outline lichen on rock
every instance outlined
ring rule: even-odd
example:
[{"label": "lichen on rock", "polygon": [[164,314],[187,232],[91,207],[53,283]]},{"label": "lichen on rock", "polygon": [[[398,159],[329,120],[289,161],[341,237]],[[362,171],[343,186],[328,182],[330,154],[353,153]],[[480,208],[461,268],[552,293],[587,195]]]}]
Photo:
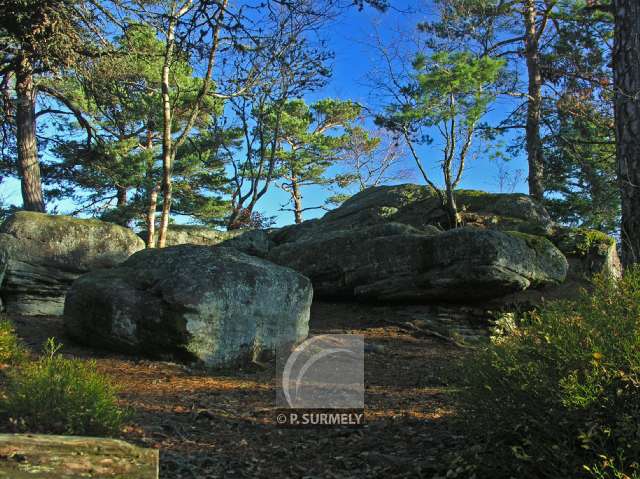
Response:
[{"label": "lichen on rock", "polygon": [[97,269],[109,268],[122,262],[135,252],[144,248],[144,243],[132,230],[114,224],[92,219],[83,219],[32,212],[20,211],[8,218],[0,227],[0,293],[8,311],[28,315],[48,314],[57,315],[62,313],[65,294],[72,282],[82,274]]},{"label": "lichen on rock", "polygon": [[[431,189],[424,186],[406,184],[374,187],[358,193],[322,218],[283,228],[270,234],[273,244],[267,257],[277,263],[289,266],[310,277],[318,295],[376,300],[449,301],[463,302],[502,297],[528,289],[540,289],[540,297],[569,278],[573,281],[601,271],[615,270],[617,255],[613,240],[600,232],[571,238],[571,253],[557,234],[559,227],[553,223],[544,207],[528,196],[520,193],[502,194],[471,190],[457,190],[455,196],[464,228],[447,231],[448,221],[439,199]],[[580,257],[575,251],[602,250],[604,256],[597,256],[594,252]]]},{"label": "lichen on rock", "polygon": [[160,249],[148,249],[137,253],[117,267],[84,275],[74,283],[67,296],[65,307],[65,327],[69,335],[84,344],[122,351],[197,360],[210,367],[221,366],[266,352],[272,352],[280,344],[301,340],[307,336],[312,290],[309,280],[295,271],[243,253],[232,248],[191,245],[181,245]]}]

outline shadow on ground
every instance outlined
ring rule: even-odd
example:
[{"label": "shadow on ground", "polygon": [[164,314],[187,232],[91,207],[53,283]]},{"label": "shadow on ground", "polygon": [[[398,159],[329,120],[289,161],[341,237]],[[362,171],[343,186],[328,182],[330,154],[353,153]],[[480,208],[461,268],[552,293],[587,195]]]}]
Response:
[{"label": "shadow on ground", "polygon": [[133,410],[132,423],[123,431],[122,438],[137,444],[161,449],[161,478],[266,478],[295,477],[318,478],[375,477],[429,477],[444,467],[443,457],[460,443],[461,437],[455,435],[449,427],[454,414],[451,397],[453,386],[448,379],[454,362],[464,351],[454,345],[434,338],[416,337],[388,323],[392,319],[394,308],[377,308],[356,304],[317,302],[312,308],[311,333],[363,333],[366,343],[379,345],[365,354],[366,426],[360,429],[280,429],[274,424],[275,397],[273,371],[268,369],[230,370],[211,373],[190,369],[184,365],[87,349],[75,344],[65,336],[61,318],[44,317],[14,317],[18,334],[36,352],[48,337],[55,337],[64,344],[63,352],[67,355],[95,360],[100,370],[110,376],[120,386],[122,403]]}]

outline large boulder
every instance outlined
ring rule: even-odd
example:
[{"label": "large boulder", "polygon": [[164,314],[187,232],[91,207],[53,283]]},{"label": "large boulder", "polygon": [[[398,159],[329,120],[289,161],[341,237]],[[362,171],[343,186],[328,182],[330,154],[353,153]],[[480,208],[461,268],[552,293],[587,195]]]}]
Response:
[{"label": "large boulder", "polygon": [[[388,223],[399,223],[409,225],[419,229],[428,229],[432,227],[448,228],[447,214],[442,208],[439,198],[426,186],[411,184],[397,185],[371,187],[351,197],[338,208],[329,212],[322,218],[283,228],[272,234],[272,239],[278,244],[297,241],[313,237],[325,231],[347,230]],[[486,228],[546,235],[552,232],[553,222],[544,208],[525,194],[501,194],[470,190],[457,190],[455,196],[462,220],[464,224]]]},{"label": "large boulder", "polygon": [[79,219],[66,216],[56,216],[33,212],[22,211],[14,214],[0,226],[0,294],[8,312],[29,315],[58,315],[62,313],[66,291],[74,280],[81,275],[93,270],[113,267],[128,258],[131,254],[144,248],[144,243],[133,231],[117,225],[93,219]]},{"label": "large boulder", "polygon": [[272,243],[267,259],[291,267],[312,278],[317,295],[366,298],[376,300],[405,299],[429,302],[445,301],[470,302],[494,298],[517,302],[536,303],[547,297],[570,297],[579,289],[588,285],[588,279],[595,273],[620,274],[620,268],[615,241],[601,232],[560,227],[552,221],[545,208],[526,195],[489,193],[473,190],[458,190],[455,195],[464,229],[448,230],[447,216],[438,199],[427,187],[409,184],[369,188],[355,195],[323,217],[269,232]]},{"label": "large boulder", "polygon": [[568,270],[566,281],[554,287],[541,290],[535,289],[530,289],[513,293],[485,303],[485,307],[490,310],[511,309],[515,306],[519,308],[539,306],[546,301],[561,299],[569,299],[577,297],[581,290],[591,288],[593,275],[603,275],[616,278],[621,276],[622,269],[618,254],[616,241],[611,237],[600,231],[581,228],[574,228],[556,227],[549,238],[567,258]]},{"label": "large boulder", "polygon": [[312,290],[309,280],[295,271],[243,253],[231,248],[181,245],[162,249],[149,249],[136,253],[121,265],[112,269],[91,272],[75,281],[67,296],[65,306],[65,327],[69,335],[84,344],[127,352],[142,353],[160,356],[169,354],[178,358],[199,360],[208,366],[224,365],[261,352],[273,351],[279,344],[298,341],[307,336]]},{"label": "large boulder", "polygon": [[[268,252],[271,246],[271,242],[266,231],[260,230],[242,230],[222,231],[213,229],[205,226],[193,225],[171,225],[167,231],[165,246],[175,246],[185,244],[189,244],[211,246],[221,245],[231,247],[255,256],[264,257]],[[148,232],[142,231],[139,236],[146,242]],[[157,234],[156,237],[156,246],[157,244]]]},{"label": "large boulder", "polygon": [[560,251],[547,239],[518,232],[505,232],[467,227],[441,232],[434,228],[419,229],[398,223],[388,223],[356,229],[341,230],[319,234],[312,238],[286,243],[271,250],[268,259],[301,272],[312,280],[317,295],[328,297],[352,297],[379,300],[417,300],[470,301],[497,297],[532,287],[542,287],[561,283],[567,274],[567,261]]}]

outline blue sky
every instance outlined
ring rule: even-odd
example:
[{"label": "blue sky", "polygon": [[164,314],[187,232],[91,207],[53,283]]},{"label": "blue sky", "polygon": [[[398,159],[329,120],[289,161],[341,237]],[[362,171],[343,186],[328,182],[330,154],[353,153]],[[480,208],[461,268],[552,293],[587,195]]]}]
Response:
[{"label": "blue sky", "polygon": [[[366,7],[362,12],[354,8],[345,11],[322,31],[322,35],[328,42],[335,55],[332,78],[324,88],[309,95],[306,99],[312,101],[326,97],[357,101],[375,110],[381,107],[379,96],[368,79],[372,71],[383,59],[375,47],[377,30],[382,37],[382,43],[394,42],[399,36],[415,35],[417,22],[435,19],[435,10],[430,3],[411,0],[394,1],[394,8],[382,13]],[[471,161],[465,171],[461,187],[494,191],[500,191],[498,178],[500,170],[513,173],[520,169],[522,177],[515,187],[515,191],[526,192],[526,160],[522,154],[505,163],[489,159],[489,154],[480,147],[477,152],[477,157]],[[274,187],[258,204],[257,210],[269,216],[276,216],[277,226],[293,223],[293,213],[278,211],[288,198],[286,193]],[[439,179],[438,159],[439,155],[438,144],[421,147],[420,152],[433,178]],[[21,204],[20,189],[18,180],[4,180],[0,189],[0,195],[5,203]],[[514,99],[499,98],[493,106],[493,110],[484,119],[491,123],[497,123],[513,108]],[[309,187],[303,193],[304,207],[321,205],[331,192],[319,187]],[[417,171],[411,158],[403,158],[402,168]],[[59,212],[64,213],[75,209],[69,201],[59,205]],[[324,214],[322,210],[305,211],[305,220]],[[421,177],[417,174],[410,181],[422,183]]]}]

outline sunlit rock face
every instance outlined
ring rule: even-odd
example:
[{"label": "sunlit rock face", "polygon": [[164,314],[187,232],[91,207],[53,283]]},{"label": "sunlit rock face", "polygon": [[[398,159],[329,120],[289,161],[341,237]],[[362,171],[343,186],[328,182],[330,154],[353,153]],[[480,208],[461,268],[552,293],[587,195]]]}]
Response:
[{"label": "sunlit rock face", "polygon": [[67,296],[65,307],[65,327],[69,335],[84,344],[121,351],[196,360],[210,367],[222,366],[273,351],[279,345],[304,339],[307,335],[312,292],[310,280],[295,271],[243,253],[231,248],[188,245],[160,249],[148,249],[135,254],[121,265],[112,269],[92,272],[75,281]]},{"label": "sunlit rock face", "polygon": [[[295,241],[316,235],[320,231],[329,231],[356,229],[386,223],[398,223],[408,225],[418,229],[429,229],[433,227],[445,230],[449,227],[446,212],[441,208],[439,199],[425,186],[410,184],[372,187],[358,193],[343,203],[340,207],[327,213],[323,218],[285,227],[272,235],[275,243],[283,243]],[[462,222],[464,225],[507,231],[519,231],[524,233],[546,235],[552,232],[554,225],[546,210],[527,195],[521,194],[500,194],[471,190],[458,190],[455,195]]]},{"label": "sunlit rock face", "polygon": [[90,271],[112,267],[126,260],[131,254],[144,248],[144,242],[131,230],[114,224],[92,219],[83,219],[32,212],[20,211],[8,218],[0,227],[0,293],[7,312],[28,315],[62,315],[65,295],[72,282],[81,275]]}]

